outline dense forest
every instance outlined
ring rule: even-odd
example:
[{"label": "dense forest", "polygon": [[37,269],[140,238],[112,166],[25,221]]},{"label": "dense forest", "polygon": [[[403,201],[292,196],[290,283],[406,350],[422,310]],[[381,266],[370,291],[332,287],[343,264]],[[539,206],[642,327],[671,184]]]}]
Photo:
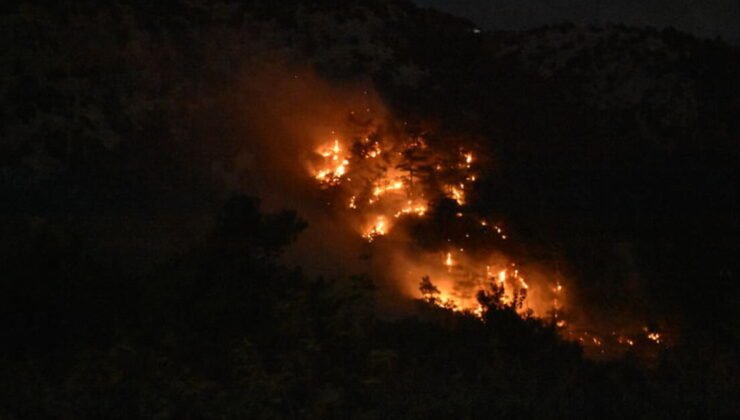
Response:
[{"label": "dense forest", "polygon": [[[676,31],[618,26],[582,27],[566,24],[522,32],[484,32],[469,22],[400,0],[284,2],[187,0],[161,1],[118,0],[106,3],[13,2],[2,7],[0,72],[0,307],[1,418],[584,418],[588,417],[659,418],[730,417],[740,415],[740,312],[735,302],[738,293],[740,119],[740,50],[717,40],[702,40]],[[636,314],[673,332],[673,342],[648,355],[633,351],[603,361],[589,358],[578,344],[562,338],[552,321],[517,314],[516,308],[482,293],[480,317],[439,307],[427,295],[435,286],[420,278],[421,293],[408,312],[390,314],[379,307],[377,283],[372,275],[320,276],[281,258],[310,224],[296,209],[265,210],[259,197],[242,187],[235,158],[245,142],[266,140],[244,138],[242,109],[250,106],[248,90],[234,88],[262,73],[297,67],[311,69],[330,85],[370,81],[392,113],[408,121],[432,121],[439,132],[476,137],[496,157],[469,206],[504,216],[528,248],[530,258],[562,261],[580,299],[597,324]]]}]

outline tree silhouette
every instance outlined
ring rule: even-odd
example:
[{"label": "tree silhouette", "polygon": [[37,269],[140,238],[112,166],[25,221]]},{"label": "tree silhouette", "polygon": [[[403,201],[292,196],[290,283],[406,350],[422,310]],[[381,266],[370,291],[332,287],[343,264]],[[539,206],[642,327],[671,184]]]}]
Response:
[{"label": "tree silhouette", "polygon": [[429,276],[423,276],[421,280],[419,285],[419,289],[424,299],[430,303],[437,303],[439,299],[440,290],[432,283]]}]

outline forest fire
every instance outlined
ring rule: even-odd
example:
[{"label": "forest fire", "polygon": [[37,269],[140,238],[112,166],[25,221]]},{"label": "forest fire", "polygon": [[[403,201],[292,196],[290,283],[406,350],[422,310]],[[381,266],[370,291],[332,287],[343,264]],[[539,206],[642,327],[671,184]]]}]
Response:
[{"label": "forest fire", "polygon": [[[2,8],[3,52],[1,85],[0,247],[2,326],[0,418],[407,419],[566,418],[740,418],[740,258],[740,164],[740,7],[740,0],[685,1],[670,9],[661,0],[608,2],[587,14],[585,1],[517,2],[461,2],[424,0],[280,2],[175,0],[91,2],[11,1]],[[735,28],[721,37],[690,28]]]},{"label": "forest fire", "polygon": [[[382,135],[375,131],[366,135],[344,138],[332,133],[334,137],[316,149],[312,175],[320,187],[335,200],[346,203],[339,219],[352,226],[371,248],[384,237],[395,237],[395,241],[384,241],[384,251],[407,256],[396,258],[396,267],[388,267],[409,296],[421,294],[425,301],[449,310],[469,313],[482,319],[485,310],[479,301],[480,293],[495,298],[500,305],[512,308],[523,317],[536,317],[548,320],[567,337],[603,355],[609,346],[631,348],[638,338],[631,332],[608,338],[568,320],[567,297],[560,277],[537,270],[525,278],[526,266],[519,266],[503,251],[508,236],[499,223],[493,223],[490,218],[471,212],[467,196],[479,178],[476,157],[472,148],[462,146],[449,154],[449,144],[439,144],[420,135],[413,136],[402,134]],[[445,236],[446,240],[416,238],[409,230],[413,227],[429,230],[421,236]],[[660,333],[650,331],[644,335],[649,343],[659,344],[663,342]],[[450,220],[440,214],[440,206],[454,206]]]},{"label": "forest fire", "polygon": [[[407,228],[406,219],[424,219],[443,199],[450,199],[456,205],[455,218],[466,224],[473,219],[472,230],[464,234],[464,239],[485,238],[486,232],[493,231],[496,235],[487,239],[489,243],[473,247],[468,254],[465,246],[448,238],[446,246],[454,249],[442,253],[441,267],[436,267],[432,260],[418,261],[412,264],[412,273],[418,273],[419,277],[407,278],[408,283],[414,286],[420,277],[434,274],[434,290],[440,294],[430,301],[450,309],[481,313],[481,308],[475,297],[478,292],[487,288],[489,283],[500,289],[499,300],[508,304],[523,299],[531,287],[517,267],[500,254],[495,262],[483,254],[497,253],[492,241],[506,239],[502,229],[484,218],[479,218],[467,212],[465,192],[477,178],[474,171],[475,157],[473,151],[461,149],[451,156],[445,154],[443,148],[437,148],[421,136],[399,140],[374,137],[373,142],[366,135],[347,143],[347,148],[337,137],[316,149],[321,165],[314,175],[320,186],[340,196],[347,196],[347,209],[365,221],[360,228],[360,235],[370,244],[391,233],[397,223]],[[537,303],[522,309],[543,316],[559,309],[562,301],[562,285],[538,286]],[[546,292],[551,289],[558,289],[553,296]],[[354,162],[351,177],[349,167],[350,161]],[[353,153],[342,153],[349,149]]]}]

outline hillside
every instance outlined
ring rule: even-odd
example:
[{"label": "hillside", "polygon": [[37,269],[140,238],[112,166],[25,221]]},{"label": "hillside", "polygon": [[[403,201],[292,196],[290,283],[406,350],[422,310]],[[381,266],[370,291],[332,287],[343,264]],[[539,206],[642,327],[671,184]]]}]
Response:
[{"label": "hillside", "polygon": [[[52,2],[13,2],[0,17],[0,120],[0,245],[2,330],[0,418],[488,418],[494,413],[503,417],[710,417],[738,415],[740,315],[736,305],[740,224],[737,219],[740,146],[740,49],[673,31],[619,26],[589,27],[562,25],[521,32],[486,32],[465,20],[398,0],[297,2],[119,0],[102,6],[85,0],[67,8]],[[481,180],[466,185],[467,202],[448,195],[419,212],[429,218],[402,225],[419,254],[451,240],[457,219],[490,214],[503,222],[511,239],[500,249],[531,266],[546,266],[569,280],[567,287],[580,317],[601,331],[637,326],[672,339],[660,347],[649,341],[600,361],[563,334],[555,319],[523,314],[516,298],[506,303],[495,289],[477,294],[477,315],[441,304],[439,289],[420,278],[415,301],[397,296],[388,304],[387,280],[370,272],[317,273],[283,257],[317,226],[338,224],[335,214],[317,216],[306,202],[330,197],[331,189],[306,190],[297,154],[307,146],[289,138],[327,108],[355,99],[356,93],[392,121],[374,132],[415,137],[441,155],[462,158]],[[434,170],[415,154],[404,168],[421,179]],[[309,243],[309,262],[344,254]],[[279,176],[266,176],[255,169],[276,162],[292,162]],[[372,260],[374,245],[363,244],[357,260]],[[474,144],[475,159],[460,149]],[[343,164],[335,169],[336,181],[345,173]],[[278,149],[281,156],[255,153]],[[375,229],[369,242],[386,232]]]}]

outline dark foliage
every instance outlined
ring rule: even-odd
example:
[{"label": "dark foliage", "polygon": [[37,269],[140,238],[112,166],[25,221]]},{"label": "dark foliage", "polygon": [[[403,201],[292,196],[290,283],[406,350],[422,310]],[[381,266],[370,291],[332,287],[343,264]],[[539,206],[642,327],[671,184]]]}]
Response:
[{"label": "dark foliage", "polygon": [[[738,415],[740,316],[737,307],[738,192],[740,53],[722,43],[697,40],[674,31],[627,28],[582,28],[566,25],[517,34],[475,34],[470,23],[403,2],[119,1],[106,3],[10,2],[0,15],[0,300],[0,418],[594,418],[700,418]],[[493,156],[486,184],[472,192],[477,212],[503,214],[543,260],[565,260],[581,283],[585,301],[597,302],[606,318],[622,315],[625,293],[642,309],[670,317],[683,328],[676,345],[645,361],[633,354],[609,363],[586,360],[577,346],[560,340],[553,325],[516,315],[513,307],[499,304],[495,288],[480,297],[484,321],[434,305],[438,292],[430,279],[422,279],[420,307],[412,315],[388,319],[375,311],[372,281],[368,278],[316,279],[278,264],[277,258],[306,226],[294,212],[264,214],[256,199],[236,195],[214,179],[212,168],[232,152],[235,138],[230,87],[238,70],[271,56],[276,49],[336,80],[371,77],[394,110],[409,120],[439,120],[439,130],[486,139],[482,147]],[[642,96],[623,98],[630,80],[648,81]]]}]

